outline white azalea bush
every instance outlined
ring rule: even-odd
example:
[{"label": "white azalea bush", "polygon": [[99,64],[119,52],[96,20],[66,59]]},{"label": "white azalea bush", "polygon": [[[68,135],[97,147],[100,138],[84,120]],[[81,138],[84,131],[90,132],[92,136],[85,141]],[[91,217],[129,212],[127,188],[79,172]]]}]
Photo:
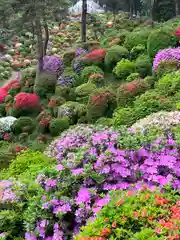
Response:
[{"label": "white azalea bush", "polygon": [[17,121],[17,118],[10,116],[6,116],[8,117],[4,117],[0,118],[0,137],[4,137],[3,136],[6,132],[10,132],[11,131],[11,127],[13,124],[16,119]]},{"label": "white azalea bush", "polygon": [[179,124],[180,124],[180,111],[166,112],[168,111],[159,111],[161,112],[154,113],[150,115],[145,118],[141,119],[134,124],[132,126],[133,129],[144,128],[150,127],[153,126],[160,127],[164,129],[168,129]]}]

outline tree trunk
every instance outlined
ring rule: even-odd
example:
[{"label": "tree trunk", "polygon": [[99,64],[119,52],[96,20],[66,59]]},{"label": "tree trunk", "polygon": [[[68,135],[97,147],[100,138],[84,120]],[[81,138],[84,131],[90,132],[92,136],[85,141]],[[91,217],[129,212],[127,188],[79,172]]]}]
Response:
[{"label": "tree trunk", "polygon": [[46,54],[47,49],[49,38],[49,31],[48,26],[46,21],[44,21],[44,26],[45,34],[44,47],[44,57]]},{"label": "tree trunk", "polygon": [[37,16],[35,22],[35,23],[37,38],[37,52],[38,64],[39,62],[38,67],[38,73],[41,73],[43,70],[43,42],[42,31],[40,19]]},{"label": "tree trunk", "polygon": [[87,18],[86,20],[87,16],[87,0],[83,0],[82,5],[82,42],[86,42],[86,22]]},{"label": "tree trunk", "polygon": [[133,11],[132,4],[132,0],[130,0],[129,7],[130,17],[132,20],[133,16]]},{"label": "tree trunk", "polygon": [[176,15],[180,15],[180,1],[178,0],[176,0]]}]

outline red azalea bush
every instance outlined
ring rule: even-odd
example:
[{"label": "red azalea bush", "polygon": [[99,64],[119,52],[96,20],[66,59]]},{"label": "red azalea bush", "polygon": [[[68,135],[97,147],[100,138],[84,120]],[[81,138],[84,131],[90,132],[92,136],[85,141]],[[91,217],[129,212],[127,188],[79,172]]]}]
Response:
[{"label": "red azalea bush", "polygon": [[179,39],[180,37],[180,27],[178,27],[175,32],[175,36]]},{"label": "red azalea bush", "polygon": [[4,101],[7,95],[8,95],[8,91],[6,89],[2,88],[0,88],[0,104],[3,103],[4,103]]},{"label": "red azalea bush", "polygon": [[145,187],[139,191],[128,191],[124,193],[120,191],[111,192],[111,200],[99,213],[96,219],[92,222],[91,222],[86,226],[82,228],[82,232],[74,240],[92,240],[96,238],[97,240],[108,239],[131,240],[135,239],[160,240],[180,240],[180,201],[178,201],[178,194],[171,192],[161,192],[157,189],[150,190]]},{"label": "red azalea bush", "polygon": [[131,82],[120,85],[120,86],[117,91],[117,101],[118,105],[122,106],[124,105],[128,102],[132,100],[135,96],[144,92],[150,88],[150,86],[147,81],[146,81],[143,79],[136,79],[138,80],[134,80]]},{"label": "red azalea bush", "polygon": [[86,54],[84,58],[86,62],[93,63],[93,64],[96,63],[100,63],[104,60],[106,53],[105,49],[96,49],[91,52],[87,54]]},{"label": "red azalea bush", "polygon": [[21,110],[32,109],[36,109],[40,107],[39,104],[39,98],[36,94],[32,93],[26,93],[22,92],[18,94],[17,94],[15,98],[14,108],[17,109]]},{"label": "red azalea bush", "polygon": [[0,89],[0,104],[3,103],[5,99],[8,94],[9,89],[15,84],[19,83],[19,81],[17,80],[13,80],[11,81],[7,84],[1,88]]},{"label": "red azalea bush", "polygon": [[115,109],[116,105],[116,97],[115,93],[111,90],[107,90],[102,88],[94,91],[89,100],[88,106],[87,109],[87,118],[89,122],[93,122],[99,118],[102,117],[111,117],[114,109]]}]

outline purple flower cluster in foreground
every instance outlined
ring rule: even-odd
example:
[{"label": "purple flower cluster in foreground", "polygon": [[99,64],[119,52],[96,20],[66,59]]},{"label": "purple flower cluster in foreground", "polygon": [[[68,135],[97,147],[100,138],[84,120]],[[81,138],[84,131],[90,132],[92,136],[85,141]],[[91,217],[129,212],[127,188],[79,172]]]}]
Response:
[{"label": "purple flower cluster in foreground", "polygon": [[[74,235],[78,232],[80,227],[86,224],[88,220],[92,220],[96,215],[109,200],[109,190],[122,189],[142,189],[144,185],[152,189],[156,186],[162,187],[170,183],[176,189],[180,189],[180,150],[172,135],[167,135],[165,139],[160,137],[154,142],[137,150],[126,150],[118,148],[118,141],[119,133],[109,128],[105,128],[101,130],[97,130],[92,126],[78,126],[73,129],[70,129],[61,135],[60,139],[55,141],[54,148],[51,156],[55,156],[59,162],[57,166],[50,171],[38,176],[37,180],[44,190],[40,204],[42,213],[38,216],[45,216],[45,219],[35,219],[34,235],[42,237],[32,238],[25,239],[41,239],[45,240],[50,239],[54,239],[52,235],[48,235],[44,228],[48,229],[58,222],[60,225],[59,236],[55,239],[61,239],[63,234],[65,240],[72,236],[68,234],[68,229],[73,229]],[[46,221],[47,226],[40,230],[39,227],[41,221]],[[46,154],[51,155],[47,150]]]},{"label": "purple flower cluster in foreground", "polygon": [[9,180],[3,180],[1,181],[0,182],[0,202],[3,203],[12,203],[21,201],[21,194],[23,194],[23,192],[24,186],[19,182],[13,182]]},{"label": "purple flower cluster in foreground", "polygon": [[49,72],[56,73],[59,75],[62,74],[64,66],[63,67],[63,62],[59,57],[55,56],[45,56],[43,59],[44,63],[43,68],[44,70]]},{"label": "purple flower cluster in foreground", "polygon": [[177,67],[179,67],[180,59],[180,47],[176,48],[171,48],[160,50],[156,55],[153,62],[153,69],[156,73],[157,72],[159,64],[162,62],[172,61],[174,61],[172,60],[177,61]]}]

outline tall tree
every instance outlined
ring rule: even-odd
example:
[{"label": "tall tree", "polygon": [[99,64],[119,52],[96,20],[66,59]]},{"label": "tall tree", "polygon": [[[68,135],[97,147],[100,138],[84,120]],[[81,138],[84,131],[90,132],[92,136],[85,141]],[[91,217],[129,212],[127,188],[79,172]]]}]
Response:
[{"label": "tall tree", "polygon": [[[18,33],[23,30],[27,30],[28,26],[33,31],[37,38],[37,56],[39,63],[39,67],[38,69],[40,73],[43,68],[43,58],[46,53],[49,37],[48,20],[53,21],[57,15],[57,13],[62,6],[66,12],[68,5],[67,0],[30,0],[32,1],[26,0],[1,0],[6,2],[6,7],[11,13],[11,18],[9,22],[9,28],[13,30],[14,33]],[[5,11],[5,7],[0,3],[0,12]],[[45,39],[43,39],[43,34],[42,30],[44,27],[44,31]]]},{"label": "tall tree", "polygon": [[82,3],[82,20],[81,18],[82,26],[82,42],[86,42],[86,28],[87,14],[87,0],[83,0]]}]

